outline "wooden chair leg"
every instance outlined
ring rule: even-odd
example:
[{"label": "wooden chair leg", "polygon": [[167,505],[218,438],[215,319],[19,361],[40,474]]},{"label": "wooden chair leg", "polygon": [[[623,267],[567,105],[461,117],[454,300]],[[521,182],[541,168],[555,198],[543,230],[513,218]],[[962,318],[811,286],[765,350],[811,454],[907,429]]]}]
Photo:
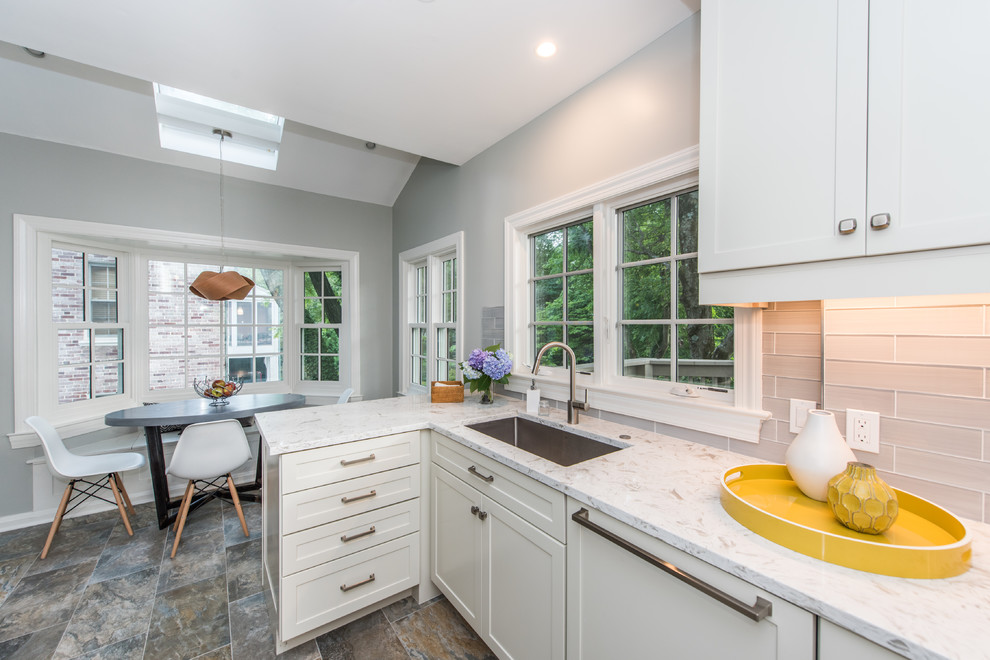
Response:
[{"label": "wooden chair leg", "polygon": [[174,559],[181,536],[194,492],[194,483],[191,479],[187,485],[177,520],[177,524],[173,546],[170,557]]},{"label": "wooden chair leg", "polygon": [[241,524],[245,537],[249,537],[249,533],[239,498],[231,475],[228,472],[227,477],[227,483],[231,497]]},{"label": "wooden chair leg", "polygon": [[127,532],[129,536],[133,536],[133,531],[129,522],[126,509],[119,489],[116,481],[115,474],[108,474],[108,482],[112,491]]},{"label": "wooden chair leg", "polygon": [[45,544],[40,557],[42,559],[46,558],[53,540],[54,536],[57,532],[71,496],[74,486],[75,481],[73,480],[68,483],[58,507]]},{"label": "wooden chair leg", "polygon": [[128,510],[131,515],[136,515],[136,512],[132,504],[119,473],[115,471],[114,475],[118,487]]}]

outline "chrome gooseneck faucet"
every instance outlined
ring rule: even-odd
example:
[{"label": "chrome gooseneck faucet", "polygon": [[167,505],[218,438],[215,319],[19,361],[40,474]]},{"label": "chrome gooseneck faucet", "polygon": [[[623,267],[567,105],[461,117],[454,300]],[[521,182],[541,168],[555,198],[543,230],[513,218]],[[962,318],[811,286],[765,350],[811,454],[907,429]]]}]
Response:
[{"label": "chrome gooseneck faucet", "polygon": [[575,381],[577,365],[575,353],[569,346],[562,342],[553,341],[546,344],[539,351],[536,357],[532,371],[533,375],[538,374],[541,360],[544,354],[548,349],[556,347],[561,348],[567,353],[570,359],[569,399],[567,403],[567,423],[572,424],[578,424],[578,411],[583,410],[587,411],[589,407],[587,400],[587,388],[585,391],[585,399],[583,403],[575,400],[576,394],[576,388]]}]

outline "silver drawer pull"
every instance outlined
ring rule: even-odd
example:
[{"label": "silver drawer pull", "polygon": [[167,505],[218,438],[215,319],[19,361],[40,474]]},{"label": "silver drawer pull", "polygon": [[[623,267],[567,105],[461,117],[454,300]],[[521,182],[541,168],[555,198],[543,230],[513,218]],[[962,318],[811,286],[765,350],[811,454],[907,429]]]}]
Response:
[{"label": "silver drawer pull", "polygon": [[375,533],[376,529],[375,526],[371,526],[368,530],[350,536],[344,535],[340,537],[342,542],[347,542],[362,538]]},{"label": "silver drawer pull", "polygon": [[365,462],[371,461],[375,459],[375,454],[373,453],[366,457],[350,460],[346,460],[342,459],[340,462],[340,466],[348,466]]},{"label": "silver drawer pull", "polygon": [[354,497],[350,497],[345,496],[341,498],[341,502],[346,504],[362,500],[373,497],[377,494],[375,490],[371,490],[370,492],[365,494]]},{"label": "silver drawer pull", "polygon": [[471,465],[468,469],[468,472],[481,479],[489,483],[494,482],[494,475],[485,476],[478,472],[475,466]]},{"label": "silver drawer pull", "polygon": [[870,219],[870,227],[874,230],[882,230],[888,228],[891,222],[891,217],[889,213],[874,214]]},{"label": "silver drawer pull", "polygon": [[844,235],[854,233],[857,227],[857,222],[855,218],[847,218],[839,221],[838,226],[838,230],[839,234]]},{"label": "silver drawer pull", "polygon": [[374,581],[375,579],[375,575],[373,572],[367,579],[350,585],[345,584],[340,586],[340,591],[345,592]]},{"label": "silver drawer pull", "polygon": [[719,589],[683,571],[674,565],[642,549],[602,527],[590,521],[588,509],[583,508],[572,515],[572,520],[577,523],[652,565],[680,580],[754,621],[758,622],[772,615],[772,603],[757,595],[755,605],[750,605]]}]

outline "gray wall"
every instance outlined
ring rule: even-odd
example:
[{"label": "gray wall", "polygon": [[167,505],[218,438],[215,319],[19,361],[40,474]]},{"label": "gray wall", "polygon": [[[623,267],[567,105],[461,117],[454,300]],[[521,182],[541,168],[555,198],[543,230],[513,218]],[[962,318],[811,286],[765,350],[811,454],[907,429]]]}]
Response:
[{"label": "gray wall", "polygon": [[[482,308],[503,305],[503,230],[505,217],[644,164],[698,143],[699,101],[699,17],[697,13],[606,74],[459,168],[423,159],[393,207],[393,242],[396,262],[400,252],[463,229],[465,233],[465,336],[462,341],[464,351],[480,345]],[[396,360],[403,354],[401,341],[396,347]],[[396,361],[396,380],[401,374]],[[393,291],[398,292],[397,273]],[[393,302],[397,315],[398,296]]]},{"label": "gray wall", "polygon": [[[217,175],[0,133],[0,237],[0,274],[8,286],[0,288],[0,309],[12,310],[12,215],[16,213],[216,235],[218,228],[218,180]],[[392,309],[375,302],[390,297],[393,279],[390,208],[293,190],[228,177],[225,181],[225,235],[247,239],[353,250],[360,253],[361,332],[364,349],[361,356],[362,393],[367,399],[389,396],[392,391]],[[35,455],[35,450],[11,450],[6,440],[0,440],[0,516],[31,510],[30,470],[24,462]],[[0,323],[0,358],[3,364],[0,382],[0,431],[7,434],[13,430],[13,324],[10,312]]]}]

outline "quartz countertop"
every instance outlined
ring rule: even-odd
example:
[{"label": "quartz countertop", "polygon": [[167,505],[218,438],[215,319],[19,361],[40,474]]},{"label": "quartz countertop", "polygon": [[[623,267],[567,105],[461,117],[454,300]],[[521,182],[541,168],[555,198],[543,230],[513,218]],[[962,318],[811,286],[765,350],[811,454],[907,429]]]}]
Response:
[{"label": "quartz countertop", "polygon": [[564,411],[555,410],[542,421],[579,433],[631,445],[626,449],[565,468],[466,427],[470,423],[514,415],[525,416],[523,402],[499,396],[491,406],[468,400],[462,404],[431,404],[428,396],[411,396],[258,414],[255,419],[272,454],[282,454],[412,430],[432,429],[640,530],[881,645],[912,658],[990,658],[990,525],[964,520],[973,542],[972,568],[958,577],[933,580],[897,578],[857,571],[810,558],[768,541],[737,523],[723,509],[719,501],[720,480],[726,470],[758,459],[586,416],[575,426],[566,425]]}]

